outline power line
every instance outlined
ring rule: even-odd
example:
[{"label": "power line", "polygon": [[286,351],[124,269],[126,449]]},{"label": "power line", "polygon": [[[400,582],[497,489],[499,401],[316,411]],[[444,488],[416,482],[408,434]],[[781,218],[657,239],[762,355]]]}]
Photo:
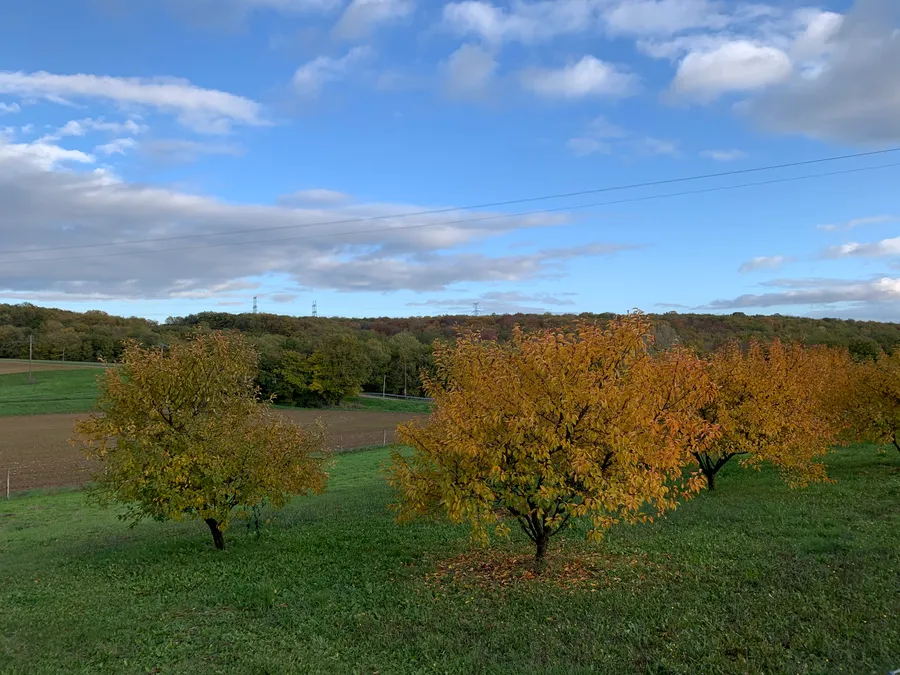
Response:
[{"label": "power line", "polygon": [[162,242],[218,236],[228,236],[240,234],[254,234],[259,232],[360,223],[374,221],[426,216],[462,211],[467,211],[568,198],[618,191],[682,183],[826,163],[900,152],[900,147],[764,166],[680,177],[576,191],[463,206],[377,216],[360,217],[347,219],[239,230],[224,232],[181,235],[126,241],[13,250],[4,252],[8,254],[33,253]]},{"label": "power line", "polygon": [[331,233],[324,233],[294,237],[251,241],[225,242],[192,246],[92,254],[76,256],[13,260],[0,260],[0,265],[64,261],[160,253],[234,246],[243,246],[294,241],[327,237],[337,237],[392,232],[428,227],[462,224],[578,210],[589,208],[642,202],[684,196],[713,193],[753,187],[794,182],[817,178],[851,174],[898,167],[900,162],[832,171],[746,183],[628,198],[617,200],[574,205],[514,213],[497,214],[467,219],[461,219],[432,223],[422,223],[404,226]]}]

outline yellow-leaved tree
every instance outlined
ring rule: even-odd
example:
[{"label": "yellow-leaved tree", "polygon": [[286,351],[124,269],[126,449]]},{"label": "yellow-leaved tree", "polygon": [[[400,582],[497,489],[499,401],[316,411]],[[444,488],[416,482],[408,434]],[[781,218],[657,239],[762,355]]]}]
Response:
[{"label": "yellow-leaved tree", "polygon": [[861,440],[882,444],[891,444],[900,452],[900,350],[895,349],[892,354],[880,354],[875,358],[855,364],[853,398],[849,406],[853,419],[854,429]]},{"label": "yellow-leaved tree", "polygon": [[775,465],[789,484],[799,486],[826,479],[824,466],[818,461],[839,438],[841,426],[841,413],[836,393],[844,381],[849,363],[846,353],[821,347],[807,348],[798,344],[785,344],[776,339],[767,344],[754,339],[744,350],[738,342],[732,342],[720,349],[708,359],[708,371],[716,392],[714,398],[701,409],[702,417],[720,428],[719,438],[705,451],[696,453],[696,459],[706,479],[708,490],[714,490],[717,473],[733,458],[741,457],[745,465],[758,466],[764,462]]},{"label": "yellow-leaved tree", "polygon": [[703,364],[690,352],[674,349],[655,358],[650,355],[651,327],[643,315],[637,313],[611,322],[605,329],[584,322],[571,331],[545,331],[527,334],[517,328],[510,343],[502,344],[480,339],[476,333],[463,336],[454,344],[436,344],[434,358],[436,375],[425,379],[425,389],[435,400],[434,411],[426,423],[411,422],[398,427],[399,439],[413,447],[413,453],[394,452],[391,481],[400,496],[395,508],[401,521],[422,513],[444,512],[453,522],[470,522],[475,537],[486,542],[491,528],[503,536],[510,531],[504,520],[510,516],[534,544],[537,561],[544,559],[550,538],[575,518],[588,518],[595,540],[616,521],[642,521],[675,507],[679,499],[701,488],[702,478],[685,474],[684,468],[715,436],[715,427],[699,418],[698,409],[713,396]]},{"label": "yellow-leaved tree", "polygon": [[190,341],[164,349],[143,347],[133,341],[126,346],[120,366],[108,368],[102,377],[98,412],[76,424],[76,441],[83,443],[87,457],[100,461],[101,469],[94,479],[93,493],[102,503],[119,502],[128,507],[124,517],[136,522],[147,516],[158,520],[200,518],[208,525],[216,548],[224,549],[224,534],[233,516],[266,501],[279,508],[293,495],[323,491],[328,477],[323,469],[324,435],[321,428],[301,428],[271,409],[268,401],[261,401],[254,380],[257,360],[255,350],[238,334],[211,333],[194,335]]}]

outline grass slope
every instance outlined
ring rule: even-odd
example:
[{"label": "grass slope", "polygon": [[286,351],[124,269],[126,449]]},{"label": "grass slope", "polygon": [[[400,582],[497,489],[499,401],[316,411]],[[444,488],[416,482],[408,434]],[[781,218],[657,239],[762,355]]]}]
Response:
[{"label": "grass slope", "polygon": [[[100,373],[96,367],[66,370],[45,370],[34,373],[35,384],[29,384],[27,373],[0,374],[0,416],[13,415],[62,413],[80,413],[92,410],[97,400],[97,377]],[[431,411],[429,402],[355,397],[347,400],[339,409],[396,412],[427,413]]]},{"label": "grass slope", "polygon": [[[391,493],[379,472],[388,452],[372,451],[339,457],[328,494],[297,500],[257,539],[241,525],[232,530],[227,551],[215,553],[202,524],[145,523],[130,531],[110,513],[86,506],[81,493],[26,496],[0,506],[0,673],[656,673],[885,673],[900,666],[900,613],[896,612],[900,571],[900,466],[895,455],[880,455],[870,447],[839,452],[830,462],[835,483],[792,492],[771,473],[726,469],[718,493],[702,495],[660,523],[614,529],[600,547],[609,565],[596,586],[564,591],[541,582],[525,582],[491,591],[451,584],[436,588],[423,581],[436,563],[467,549],[465,530],[438,522],[397,527],[386,508]],[[632,565],[642,555],[653,564]]]},{"label": "grass slope", "polygon": [[29,383],[28,373],[17,373],[0,375],[0,415],[15,415],[57,413],[76,413],[90,411],[97,401],[97,377],[100,373],[95,367],[82,369],[38,371],[34,373],[34,384]]}]

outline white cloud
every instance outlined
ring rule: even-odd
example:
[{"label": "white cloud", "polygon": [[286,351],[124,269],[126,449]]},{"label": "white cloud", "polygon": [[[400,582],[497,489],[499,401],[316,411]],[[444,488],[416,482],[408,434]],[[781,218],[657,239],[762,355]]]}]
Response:
[{"label": "white cloud", "polygon": [[138,147],[138,144],[136,140],[132,138],[118,138],[108,143],[99,145],[94,148],[95,152],[109,156],[116,154],[125,154],[126,151]]},{"label": "white cloud", "polygon": [[725,27],[734,21],[734,17],[721,12],[721,3],[707,0],[621,0],[610,5],[603,13],[603,18],[608,29],[615,34],[668,36],[690,29],[708,28],[717,30]]},{"label": "white cloud", "polygon": [[575,137],[567,140],[567,148],[575,155],[579,157],[583,157],[595,154],[609,154],[613,151],[610,144],[596,138],[584,137]]},{"label": "white cloud", "polygon": [[735,149],[719,149],[715,150],[706,150],[700,152],[700,156],[711,160],[722,162],[729,162],[744,159],[748,157],[747,153],[743,151]]},{"label": "white cloud", "polygon": [[710,101],[727,92],[738,92],[758,90],[787,79],[792,74],[792,64],[788,54],[777,48],[741,39],[725,43],[709,51],[695,51],[688,54],[681,62],[672,85],[672,92],[679,97]]},{"label": "white cloud", "polygon": [[358,39],[369,35],[381,24],[402,19],[412,14],[415,9],[415,0],[352,0],[335,27],[334,32],[336,36],[346,39]]},{"label": "white cloud", "polygon": [[510,215],[500,212],[449,212],[415,215],[431,208],[412,204],[339,203],[328,208],[229,203],[210,197],[147,184],[132,184],[105,171],[78,171],[69,165],[92,161],[91,156],[47,143],[24,144],[0,144],[0,192],[4,197],[4,217],[0,221],[0,237],[5,247],[0,259],[0,288],[5,294],[48,293],[74,297],[154,298],[199,296],[223,288],[219,285],[269,275],[300,287],[343,291],[440,290],[469,281],[524,281],[538,277],[559,276],[571,260],[584,255],[604,255],[633,247],[617,244],[583,246],[496,257],[467,253],[463,248],[485,239],[528,228],[561,226],[571,221],[567,214]]},{"label": "white cloud", "polygon": [[594,96],[617,98],[634,94],[639,86],[637,76],[619,69],[616,65],[602,61],[591,55],[586,55],[577,62],[573,62],[559,69],[534,68],[525,70],[520,73],[521,82],[525,88],[543,97],[573,99]]},{"label": "white cloud", "polygon": [[743,274],[763,270],[776,270],[793,261],[793,259],[782,255],[766,256],[755,257],[741,265],[738,271]]},{"label": "white cloud", "polygon": [[830,52],[832,40],[837,34],[843,24],[844,16],[834,12],[811,9],[801,9],[794,14],[794,18],[802,27],[800,31],[796,36],[791,51],[795,58],[801,61],[811,59],[816,59]]},{"label": "white cloud", "polygon": [[620,126],[613,123],[602,115],[593,119],[587,127],[588,132],[592,138],[615,139],[622,138],[628,135],[628,132]]},{"label": "white cloud", "polygon": [[10,172],[19,171],[24,167],[32,165],[42,170],[49,171],[57,168],[61,164],[72,162],[84,164],[91,164],[95,162],[95,158],[91,155],[77,150],[68,150],[40,140],[30,143],[13,144],[5,142],[2,136],[0,136],[0,167],[6,166]]},{"label": "white cloud", "polygon": [[201,133],[225,133],[235,124],[265,125],[260,104],[247,98],[221,91],[197,87],[186,80],[173,78],[124,78],[86,74],[60,75],[41,71],[32,73],[0,71],[0,93],[57,101],[82,98],[109,101],[128,106],[147,106],[157,111],[175,114],[182,124]]},{"label": "white cloud", "polygon": [[678,144],[674,141],[656,138],[647,136],[639,140],[636,145],[637,149],[644,154],[655,155],[665,155],[674,156],[678,154]]},{"label": "white cloud", "polygon": [[325,84],[343,79],[353,67],[358,65],[372,57],[374,52],[370,47],[360,46],[352,49],[343,56],[338,58],[323,56],[318,57],[297,69],[293,77],[294,88],[301,94],[311,97],[318,95]]},{"label": "white cloud", "polygon": [[304,204],[335,205],[345,203],[351,201],[351,196],[345,193],[333,190],[320,188],[313,188],[299,191],[279,198],[279,203],[286,204]]},{"label": "white cloud", "polygon": [[445,89],[448,95],[454,98],[471,99],[478,99],[487,95],[495,76],[498,64],[492,52],[478,45],[470,44],[462,44],[448,59],[443,65],[443,71],[445,79]]},{"label": "white cloud", "polygon": [[899,221],[900,217],[889,215],[881,215],[877,216],[852,219],[842,223],[817,225],[817,228],[824,231],[835,231],[848,230],[872,224],[879,224]]},{"label": "white cloud", "polygon": [[646,135],[642,136],[636,135],[611,122],[605,116],[599,116],[587,125],[582,135],[567,140],[567,147],[574,155],[581,157],[597,154],[610,154],[614,151],[634,154],[658,156],[664,155],[675,156],[679,154],[678,144],[671,140],[661,139]]},{"label": "white cloud", "polygon": [[443,11],[443,22],[450,30],[462,35],[473,35],[491,43],[516,42],[532,44],[549,40],[562,35],[583,33],[599,25],[599,12],[606,0],[543,0],[535,2],[515,1],[509,10],[481,0],[467,0],[462,2],[452,2],[445,5]]},{"label": "white cloud", "polygon": [[855,257],[867,257],[865,258],[892,256],[900,256],[900,237],[896,237],[868,243],[850,242],[829,248],[825,253],[826,257],[836,258]]},{"label": "white cloud", "polygon": [[20,112],[21,108],[18,103],[12,102],[14,103],[8,104],[0,101],[0,114],[9,114],[16,113]]},{"label": "white cloud", "polygon": [[834,19],[821,19],[811,42],[826,39],[826,52],[820,63],[814,63],[812,69],[797,73],[782,85],[750,101],[745,109],[746,113],[768,131],[803,135],[831,142],[871,145],[895,144],[900,141],[900,70],[895,65],[900,62],[900,4],[894,0],[858,0],[853,8],[839,23]]},{"label": "white cloud", "polygon": [[796,280],[791,290],[759,294],[746,294],[733,299],[717,300],[707,305],[702,309],[734,309],[752,307],[770,307],[800,305],[830,305],[838,303],[876,303],[895,302],[900,300],[900,278],[887,277],[869,280]]},{"label": "white cloud", "polygon": [[54,141],[65,137],[74,136],[81,137],[91,132],[106,132],[112,134],[140,134],[148,131],[149,127],[132,119],[128,119],[124,122],[111,122],[101,119],[86,118],[81,120],[71,120],[52,134],[45,136],[43,140]]}]

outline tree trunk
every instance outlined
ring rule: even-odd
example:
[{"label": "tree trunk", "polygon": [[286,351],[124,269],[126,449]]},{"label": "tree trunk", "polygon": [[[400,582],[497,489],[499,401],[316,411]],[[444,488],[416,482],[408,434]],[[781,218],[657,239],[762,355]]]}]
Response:
[{"label": "tree trunk", "polygon": [[223,550],[225,546],[224,536],[222,532],[219,528],[219,523],[214,519],[207,518],[205,521],[211,532],[215,546],[219,550]]},{"label": "tree trunk", "polygon": [[892,442],[895,447],[899,452],[900,450],[900,442],[898,442],[897,433],[893,431],[892,436]]},{"label": "tree trunk", "polygon": [[707,454],[693,453],[707,482],[707,488],[710,492],[715,490],[715,479],[716,475],[723,466],[735,456],[743,453],[732,453],[726,454],[718,458],[715,462]]},{"label": "tree trunk", "polygon": [[535,562],[542,565],[545,561],[546,553],[550,539],[550,535],[545,531],[535,540],[536,547]]}]

